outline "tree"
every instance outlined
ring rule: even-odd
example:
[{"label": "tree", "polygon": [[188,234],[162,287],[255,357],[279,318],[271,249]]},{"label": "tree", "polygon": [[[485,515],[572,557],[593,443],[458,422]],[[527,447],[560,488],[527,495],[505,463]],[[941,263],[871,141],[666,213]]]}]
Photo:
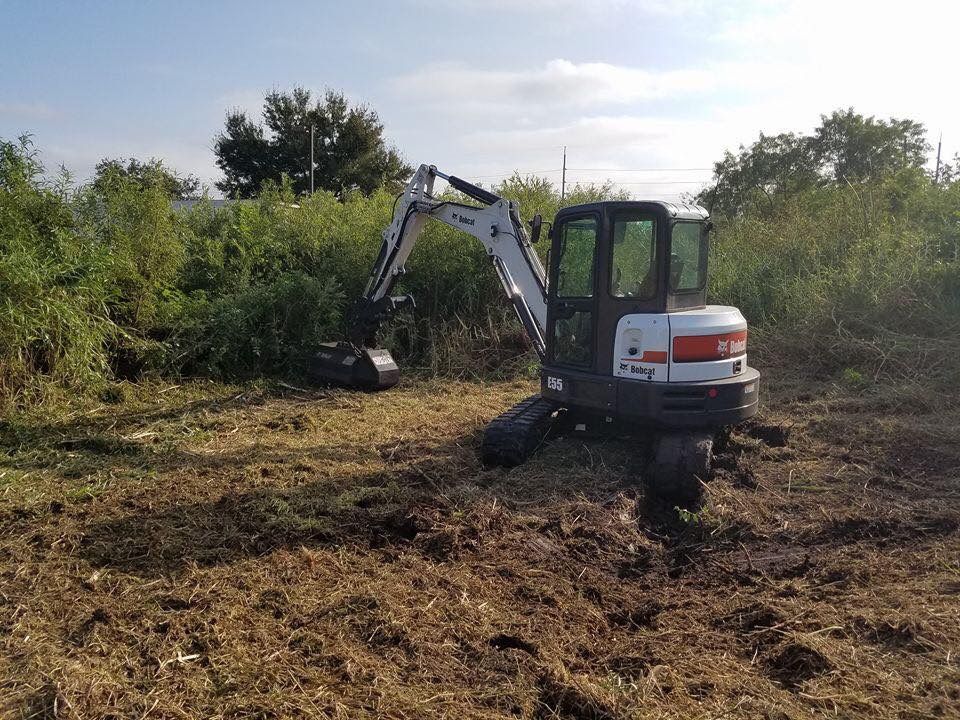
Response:
[{"label": "tree", "polygon": [[722,160],[714,164],[714,185],[700,193],[697,199],[717,214],[738,215],[749,209],[773,210],[779,200],[815,186],[871,181],[911,168],[918,169],[923,167],[929,147],[925,140],[925,127],[917,122],[892,118],[886,121],[859,115],[852,108],[821,116],[821,125],[811,135],[782,134],[774,136],[763,136],[748,147],[740,146],[738,154],[727,152]]},{"label": "tree", "polygon": [[406,180],[413,171],[401,158],[395,149],[388,147],[383,137],[383,126],[376,112],[365,105],[351,107],[342,92],[327,91],[322,99],[312,103],[310,91],[297,86],[290,92],[273,91],[266,96],[263,109],[263,125],[255,123],[241,110],[228,112],[224,131],[215,138],[216,162],[226,177],[216,186],[231,196],[249,197],[259,192],[265,180],[280,182],[283,175],[288,176],[296,193],[304,193],[310,190],[310,127],[315,127],[315,187],[341,194],[356,189],[368,194],[382,186],[396,186]]},{"label": "tree", "polygon": [[702,193],[699,199],[713,210],[736,214],[750,207],[772,205],[774,197],[782,193],[810,187],[819,181],[819,165],[811,138],[788,133],[768,137],[761,133],[760,138],[748,148],[741,146],[738,155],[726,152],[724,158],[714,165],[714,187]]},{"label": "tree", "polygon": [[919,168],[923,166],[930,148],[925,139],[925,127],[920,123],[892,118],[888,121],[878,120],[871,116],[866,118],[850,109],[843,111],[835,111],[829,116],[821,116],[821,125],[815,132],[813,139],[824,173],[838,183],[876,179],[906,168]]},{"label": "tree", "polygon": [[952,162],[943,162],[941,165],[938,181],[945,186],[955,182],[960,181],[960,152],[954,155]]},{"label": "tree", "polygon": [[96,165],[93,183],[94,188],[100,191],[106,191],[117,187],[123,179],[132,180],[143,189],[154,187],[161,189],[170,199],[198,199],[201,194],[200,180],[192,175],[181,176],[175,171],[165,166],[161,160],[153,158],[145,162],[134,159],[103,159]]}]

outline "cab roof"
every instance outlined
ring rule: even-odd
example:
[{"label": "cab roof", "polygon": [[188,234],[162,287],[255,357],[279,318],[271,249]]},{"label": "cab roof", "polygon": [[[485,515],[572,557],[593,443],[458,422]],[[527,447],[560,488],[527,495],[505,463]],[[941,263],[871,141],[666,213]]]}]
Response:
[{"label": "cab roof", "polygon": [[601,201],[571,206],[561,209],[557,214],[557,219],[569,214],[576,214],[590,212],[604,212],[631,211],[664,213],[671,218],[682,220],[705,221],[709,216],[709,212],[701,206],[693,204],[674,203],[657,200],[643,200],[641,201]]}]

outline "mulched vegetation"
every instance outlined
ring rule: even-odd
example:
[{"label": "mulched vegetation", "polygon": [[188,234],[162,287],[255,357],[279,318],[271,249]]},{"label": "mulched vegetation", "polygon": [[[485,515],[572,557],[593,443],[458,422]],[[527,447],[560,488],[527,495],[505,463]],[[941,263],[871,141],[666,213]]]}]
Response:
[{"label": "mulched vegetation", "polygon": [[630,438],[552,439],[533,460],[516,470],[483,469],[476,455],[484,422],[532,390],[527,382],[488,384],[408,381],[387,394],[200,386],[127,388],[116,404],[0,423],[0,716],[15,718],[422,718],[769,718],[846,717],[923,718],[960,716],[960,444],[955,397],[918,403],[877,390],[854,394],[826,385],[780,381],[760,418],[731,433],[698,505],[682,509],[645,497],[640,482],[642,443]]}]

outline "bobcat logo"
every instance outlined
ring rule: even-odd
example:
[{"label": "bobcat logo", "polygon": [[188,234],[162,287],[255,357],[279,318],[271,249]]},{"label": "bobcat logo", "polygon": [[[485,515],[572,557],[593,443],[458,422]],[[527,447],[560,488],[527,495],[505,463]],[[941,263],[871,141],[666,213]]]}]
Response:
[{"label": "bobcat logo", "polygon": [[656,368],[634,365],[630,367],[630,371],[632,374],[641,375],[644,380],[652,380],[656,373]]},{"label": "bobcat logo", "polygon": [[620,362],[619,365],[620,367],[620,371],[627,371],[629,367],[629,364],[627,363]]},{"label": "bobcat logo", "polygon": [[728,337],[725,339],[718,339],[716,352],[719,357],[728,357],[746,352],[746,341],[745,337]]}]

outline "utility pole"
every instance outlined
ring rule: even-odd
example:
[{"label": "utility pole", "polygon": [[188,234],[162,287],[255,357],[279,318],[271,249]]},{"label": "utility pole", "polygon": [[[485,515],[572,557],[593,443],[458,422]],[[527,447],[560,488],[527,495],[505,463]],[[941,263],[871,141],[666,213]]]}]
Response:
[{"label": "utility pole", "polygon": [[566,147],[564,144],[563,149],[562,179],[561,184],[561,197],[560,199],[562,203],[565,196],[565,188],[566,166]]},{"label": "utility pole", "polygon": [[310,129],[310,190],[311,196],[314,192],[314,152],[315,130],[315,125],[311,124]]},{"label": "utility pole", "polygon": [[942,134],[941,131],[938,143],[937,156],[936,163],[935,178],[934,180],[935,184],[938,184],[941,165]]}]

